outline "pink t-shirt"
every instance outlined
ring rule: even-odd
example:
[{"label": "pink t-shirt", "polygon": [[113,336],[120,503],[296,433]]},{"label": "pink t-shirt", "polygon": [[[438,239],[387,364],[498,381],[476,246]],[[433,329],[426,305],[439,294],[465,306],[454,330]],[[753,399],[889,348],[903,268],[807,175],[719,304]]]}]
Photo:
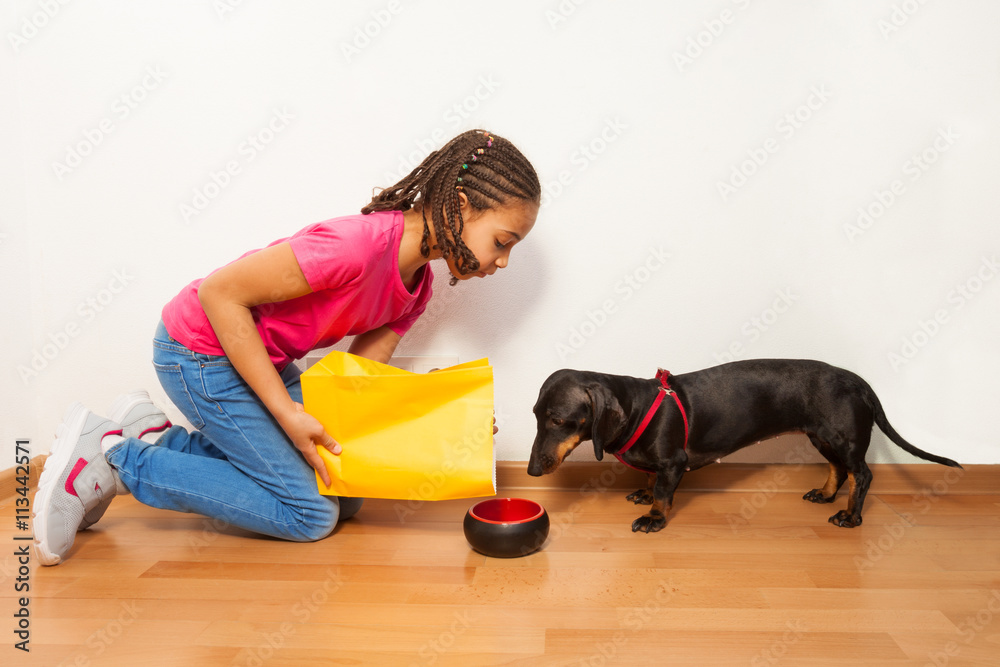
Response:
[{"label": "pink t-shirt", "polygon": [[[271,360],[279,370],[314,349],[332,345],[346,336],[360,334],[386,325],[399,335],[404,335],[424,310],[432,292],[433,275],[429,264],[424,266],[413,293],[407,290],[399,274],[398,257],[404,222],[402,212],[390,211],[336,218],[308,226],[292,236],[270,244],[289,243],[312,293],[290,300],[252,307],[254,320]],[[169,335],[194,352],[213,355],[225,354],[198,298],[197,291],[203,279],[198,279],[188,285],[163,308],[162,318]]]}]

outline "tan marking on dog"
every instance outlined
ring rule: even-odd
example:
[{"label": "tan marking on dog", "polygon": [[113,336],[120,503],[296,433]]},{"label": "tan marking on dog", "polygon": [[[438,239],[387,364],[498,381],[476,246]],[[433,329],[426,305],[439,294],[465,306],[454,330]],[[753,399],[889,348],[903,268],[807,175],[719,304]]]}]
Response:
[{"label": "tan marking on dog", "polygon": [[830,498],[838,491],[837,478],[837,469],[833,464],[829,464],[829,476],[823,488],[822,488],[821,493],[824,498]]},{"label": "tan marking on dog", "polygon": [[848,503],[847,511],[852,515],[854,515],[856,499],[856,482],[854,474],[849,472],[848,474],[849,492],[850,493]]},{"label": "tan marking on dog", "polygon": [[654,499],[650,510],[647,516],[652,517],[660,516],[661,517],[666,518],[671,509],[671,505],[663,502],[658,499]]},{"label": "tan marking on dog", "polygon": [[562,462],[567,455],[581,442],[581,438],[578,435],[577,437],[568,439],[556,446],[556,458],[557,464]]}]

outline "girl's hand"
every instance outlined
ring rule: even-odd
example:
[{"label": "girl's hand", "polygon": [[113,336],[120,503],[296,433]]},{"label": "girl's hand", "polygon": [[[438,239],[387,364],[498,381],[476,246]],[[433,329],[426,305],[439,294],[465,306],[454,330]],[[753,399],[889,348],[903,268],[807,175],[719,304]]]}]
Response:
[{"label": "girl's hand", "polygon": [[323,460],[315,448],[321,446],[327,448],[333,455],[339,455],[342,450],[341,446],[328,434],[317,419],[305,412],[304,408],[300,403],[295,403],[295,413],[288,416],[281,425],[295,446],[302,454],[308,463],[315,469],[326,486],[330,486],[331,482],[330,476]]}]

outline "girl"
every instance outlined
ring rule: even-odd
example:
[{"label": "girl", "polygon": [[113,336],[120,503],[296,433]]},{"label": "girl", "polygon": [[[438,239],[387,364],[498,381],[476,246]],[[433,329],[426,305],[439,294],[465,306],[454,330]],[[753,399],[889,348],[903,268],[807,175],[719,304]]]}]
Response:
[{"label": "girl", "polygon": [[119,397],[105,420],[76,403],[67,412],[44,468],[34,506],[36,548],[41,564],[56,565],[67,556],[77,532],[98,521],[116,494],[130,493],[149,506],[203,514],[221,524],[294,541],[314,541],[331,534],[337,522],[356,513],[362,501],[319,495],[314,473],[329,484],[329,475],[316,448],[321,445],[337,456],[342,448],[302,406],[299,370],[291,361],[353,335],[350,352],[385,363],[428,303],[433,277],[429,260],[443,257],[452,275],[452,282],[491,275],[508,264],[511,249],[532,230],[540,204],[540,184],[532,165],[509,141],[479,130],[463,133],[427,157],[409,176],[378,194],[358,214],[314,224],[261,250],[253,251],[184,288],[164,309],[153,341],[155,369],[165,392],[196,430],[174,427],[143,391]]}]

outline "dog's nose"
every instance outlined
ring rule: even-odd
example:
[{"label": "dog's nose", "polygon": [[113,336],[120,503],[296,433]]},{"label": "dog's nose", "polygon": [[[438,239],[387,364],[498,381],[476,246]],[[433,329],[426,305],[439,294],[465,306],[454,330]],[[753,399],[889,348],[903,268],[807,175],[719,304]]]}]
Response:
[{"label": "dog's nose", "polygon": [[543,471],[542,466],[538,460],[533,457],[529,462],[527,470],[528,474],[532,476],[538,477],[543,475]]}]

